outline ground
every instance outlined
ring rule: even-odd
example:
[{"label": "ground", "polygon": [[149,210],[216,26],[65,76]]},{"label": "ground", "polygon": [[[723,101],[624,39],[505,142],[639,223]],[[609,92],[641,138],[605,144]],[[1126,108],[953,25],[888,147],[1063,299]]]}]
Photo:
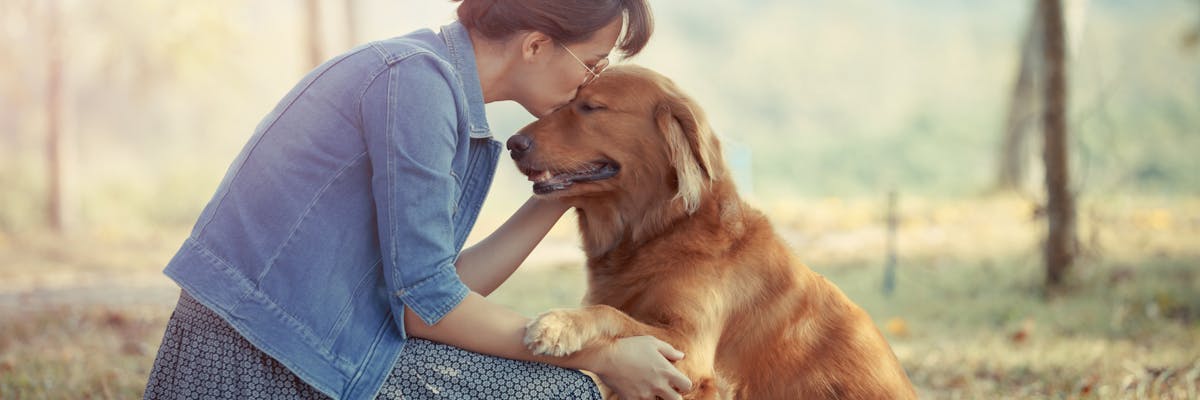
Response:
[{"label": "ground", "polygon": [[[1019,398],[1197,398],[1200,373],[1200,200],[1136,198],[1080,201],[1080,257],[1065,288],[1051,292],[1043,290],[1039,240],[1043,232],[1036,208],[1016,197],[939,200],[901,198],[897,237],[896,289],[890,296],[881,291],[886,243],[882,201],[830,199],[760,204],[805,263],[829,278],[873,316],[924,399]],[[185,227],[148,229],[89,229],[62,236],[38,232],[0,233],[0,399],[55,398],[139,398],[178,290],[160,271],[189,230]],[[580,255],[571,220],[560,223],[524,266],[490,298],[531,316],[547,308],[577,306],[585,285]],[[501,220],[484,216],[477,230],[486,232]]]}]

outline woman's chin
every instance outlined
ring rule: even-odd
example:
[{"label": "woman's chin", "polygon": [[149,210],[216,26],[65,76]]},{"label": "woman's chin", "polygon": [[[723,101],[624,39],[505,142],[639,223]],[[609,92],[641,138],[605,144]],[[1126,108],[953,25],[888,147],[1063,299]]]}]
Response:
[{"label": "woman's chin", "polygon": [[545,107],[537,108],[523,105],[523,106],[527,112],[536,118],[542,118],[552,113],[554,109],[553,108]]},{"label": "woman's chin", "polygon": [[570,102],[568,99],[568,101],[561,103],[551,105],[547,106],[529,106],[523,105],[527,112],[539,119],[548,116],[564,106],[568,105]]}]

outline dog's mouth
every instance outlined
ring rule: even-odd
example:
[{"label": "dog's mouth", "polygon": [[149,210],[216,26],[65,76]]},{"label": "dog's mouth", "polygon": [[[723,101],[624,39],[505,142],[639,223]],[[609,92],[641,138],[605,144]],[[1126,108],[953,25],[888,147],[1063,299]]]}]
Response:
[{"label": "dog's mouth", "polygon": [[568,189],[576,183],[593,182],[612,178],[619,172],[620,166],[614,162],[605,160],[587,163],[577,168],[568,170],[540,170],[521,167],[521,171],[533,182],[533,192],[540,195]]}]

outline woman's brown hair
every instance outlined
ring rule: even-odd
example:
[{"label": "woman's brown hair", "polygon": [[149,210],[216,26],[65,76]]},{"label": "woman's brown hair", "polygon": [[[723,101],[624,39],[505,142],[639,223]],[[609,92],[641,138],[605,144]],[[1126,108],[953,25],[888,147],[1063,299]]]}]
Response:
[{"label": "woman's brown hair", "polygon": [[459,21],[466,27],[490,39],[501,40],[522,31],[535,31],[543,33],[564,44],[572,44],[588,40],[593,34],[622,15],[626,17],[622,35],[616,46],[627,57],[632,57],[644,48],[653,31],[653,20],[647,0],[453,0],[461,2],[457,10]]}]

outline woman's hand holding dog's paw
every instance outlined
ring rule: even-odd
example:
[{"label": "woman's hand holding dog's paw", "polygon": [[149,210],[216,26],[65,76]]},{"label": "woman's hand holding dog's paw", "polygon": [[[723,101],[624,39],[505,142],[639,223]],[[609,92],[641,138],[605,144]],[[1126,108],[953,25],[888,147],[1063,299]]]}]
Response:
[{"label": "woman's hand holding dog's paw", "polygon": [[586,348],[587,369],[597,374],[605,384],[614,390],[620,399],[678,399],[692,388],[692,381],[672,364],[684,357],[683,353],[664,341],[652,336],[613,337],[613,332],[602,329],[606,324],[601,321],[619,311],[607,306],[592,306],[579,309],[564,309],[548,311],[533,319],[526,327],[524,342],[533,354],[561,357],[569,356]]},{"label": "woman's hand holding dog's paw", "polygon": [[672,364],[685,358],[683,353],[667,343],[652,336],[635,336],[618,339],[605,347],[600,351],[594,372],[616,393],[618,398],[632,400],[651,400],[656,399],[671,400],[682,399],[681,393],[688,393],[692,388],[692,381]]}]

